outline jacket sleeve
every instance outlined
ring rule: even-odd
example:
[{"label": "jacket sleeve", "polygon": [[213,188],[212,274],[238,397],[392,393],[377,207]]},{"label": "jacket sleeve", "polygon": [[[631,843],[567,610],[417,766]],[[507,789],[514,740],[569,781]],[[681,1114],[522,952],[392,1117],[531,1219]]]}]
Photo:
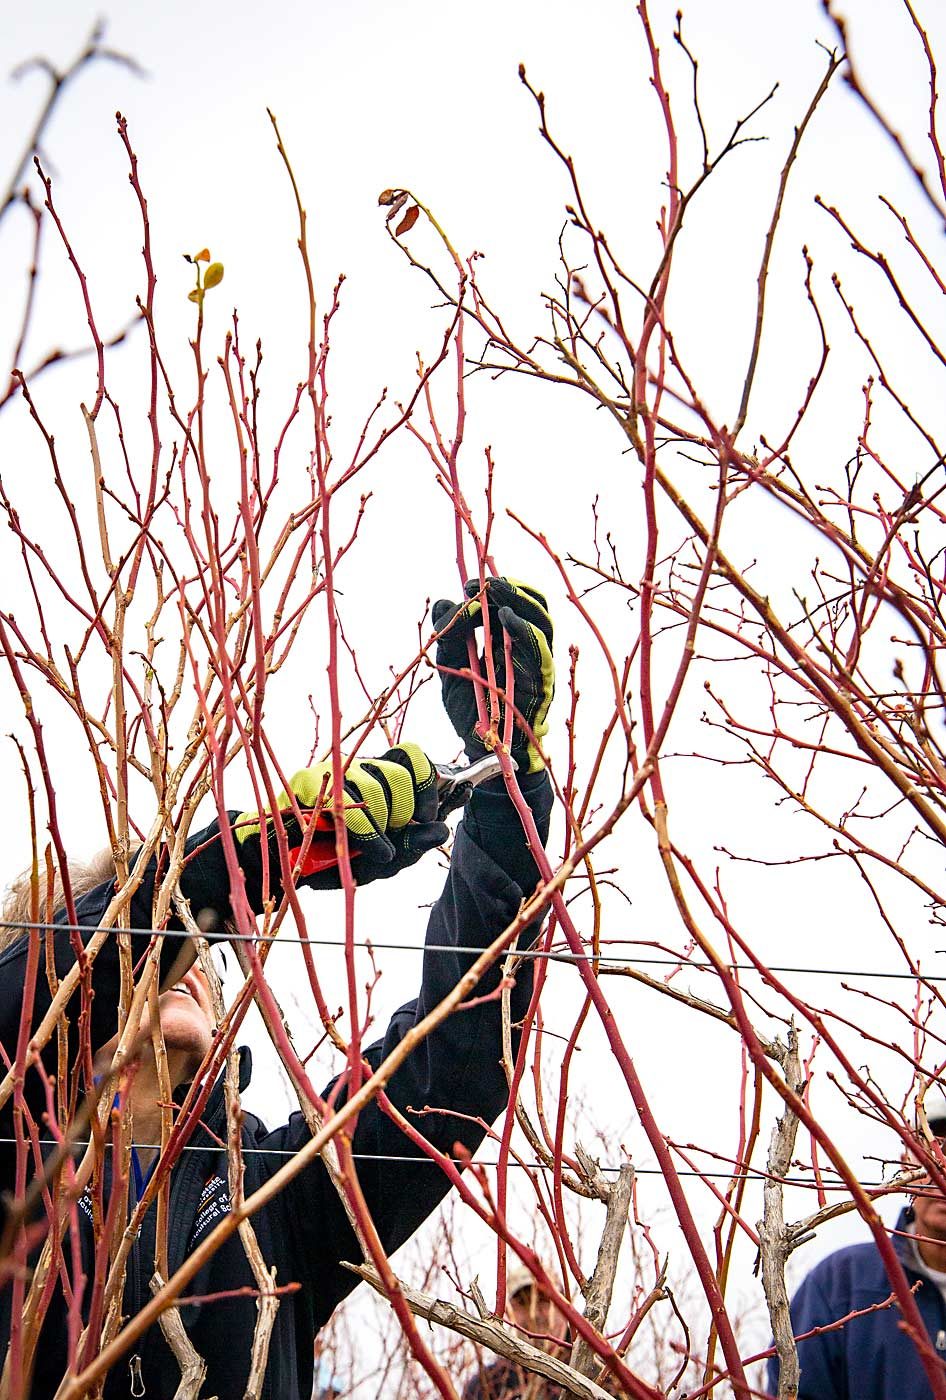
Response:
[{"label": "jacket sleeve", "polygon": [[[800,1374],[798,1400],[850,1400],[846,1381],[840,1330],[835,1329],[806,1339],[798,1343]],[[791,1302],[792,1333],[798,1336],[818,1327],[827,1326],[851,1310],[829,1296],[822,1284],[823,1268],[816,1268],[803,1281]],[[773,1396],[778,1394],[779,1368],[777,1357],[773,1356],[767,1364],[768,1392]]]},{"label": "jacket sleeve", "polygon": [[[366,1050],[365,1058],[375,1068],[412,1028],[454,987],[482,949],[515,918],[523,900],[536,886],[539,875],[517,816],[505,793],[481,791],[476,792],[458,830],[445,889],[429,916],[420,995],[394,1014],[383,1039]],[[507,1104],[507,1085],[501,1065],[501,1000],[481,1000],[500,981],[501,969],[497,965],[477,984],[470,1009],[461,1008],[418,1045],[392,1077],[387,1090],[391,1102],[441,1151],[452,1154],[457,1142],[473,1153],[484,1137],[485,1128],[454,1115],[466,1114],[491,1124]],[[449,1191],[449,1180],[373,1102],[360,1113],[352,1145],[360,1184],[386,1252],[392,1252],[406,1241]],[[358,1281],[338,1263],[360,1257],[358,1245],[321,1161],[295,1179],[280,1199],[287,1239],[294,1241],[293,1276],[311,1287],[316,1328]],[[545,773],[531,775],[522,785],[544,843],[548,832],[552,793]],[[262,1144],[282,1149],[297,1149],[309,1134],[303,1118],[298,1114]],[[532,990],[532,964],[528,960],[519,968],[512,996],[513,1021],[524,1016]],[[531,943],[538,931],[538,921],[525,931],[520,945]],[[445,1113],[423,1113],[426,1108],[446,1109]]]},{"label": "jacket sleeve", "polygon": [[[69,1064],[74,1065],[79,1052],[79,1016],[88,1017],[93,1054],[109,1041],[117,1030],[120,987],[120,959],[117,935],[111,932],[97,954],[91,968],[90,987],[76,989],[67,1009]],[[186,848],[187,862],[181,875],[181,888],[195,912],[211,908],[221,927],[228,911],[228,878],[216,823],[189,838]],[[0,955],[0,1053],[10,1063],[15,1055],[26,983],[29,936],[19,935]],[[56,974],[61,979],[75,963],[74,936],[85,946],[90,940],[115,892],[114,881],[107,881],[75,901],[78,930],[74,933],[67,927],[65,910],[58,911],[52,935]],[[161,856],[150,861],[139,886],[130,903],[129,925],[142,931],[131,935],[132,961],[137,964],[150,947],[153,896]],[[37,1026],[51,1004],[52,996],[45,968],[45,952],[41,947],[32,1021]],[[45,1109],[45,1097],[40,1074],[28,1068],[23,1087],[27,1103],[37,1122]],[[178,939],[167,939],[162,949],[161,979],[169,973],[181,946]],[[9,1138],[12,1128],[12,1098],[0,1113],[0,1137]],[[11,1154],[0,1147],[0,1187],[8,1186]],[[54,1036],[41,1056],[49,1074],[55,1071],[56,1043]]]}]

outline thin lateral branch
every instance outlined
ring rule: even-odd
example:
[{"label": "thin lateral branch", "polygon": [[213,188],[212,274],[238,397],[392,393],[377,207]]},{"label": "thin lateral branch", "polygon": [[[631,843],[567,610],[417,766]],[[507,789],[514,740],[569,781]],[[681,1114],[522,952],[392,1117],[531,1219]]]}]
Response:
[{"label": "thin lateral branch", "polygon": [[796,129],[794,139],[781,173],[773,215],[766,235],[762,260],[758,276],[758,293],[753,341],[739,409],[732,433],[732,440],[735,442],[745,423],[761,345],[768,274],[771,257],[789,178],[807,127],[826,92],[832,78],[843,59],[835,52],[830,52],[826,70],[801,123]]},{"label": "thin lateral branch", "polygon": [[[739,592],[817,692],[842,722],[856,744],[910,804],[939,842],[946,846],[946,820],[928,796],[919,790],[909,774],[899,766],[880,737],[860,718],[848,693],[843,693],[835,680],[817,667],[807,652],[777,615],[768,597],[761,595],[717,546],[716,563],[720,572]],[[658,466],[654,474],[664,492],[705,544],[710,542],[711,534],[693,508]]]},{"label": "thin lateral branch", "polygon": [[698,71],[699,67],[698,61],[683,37],[682,26],[683,17],[682,12],[678,11],[676,17],[676,25],[673,37],[688,59],[692,70],[692,102],[701,137],[702,147],[702,161],[704,171],[708,170],[710,164],[708,139],[703,118],[699,95]]},{"label": "thin lateral branch", "polygon": [[[786,1225],[786,1237],[791,1252],[808,1241],[821,1225],[858,1209],[858,1203],[850,1199],[836,1201],[820,1208],[808,1216]],[[909,1190],[914,1183],[925,1180],[927,1176],[925,1169],[917,1167],[901,1171],[888,1183],[869,1192],[872,1201],[891,1194],[896,1194]]]},{"label": "thin lateral branch", "polygon": [[836,29],[845,53],[848,67],[844,76],[845,81],[890,140],[915,179],[927,200],[941,221],[946,222],[946,206],[940,193],[934,189],[926,171],[911,155],[901,133],[895,129],[866,90],[851,56],[847,40],[847,25],[842,16],[834,9],[830,0],[822,0],[824,11]]},{"label": "thin lateral branch", "polygon": [[104,26],[100,21],[94,26],[85,47],[65,70],[57,70],[47,58],[35,58],[17,65],[12,76],[18,80],[31,70],[38,70],[46,74],[50,84],[47,96],[10,178],[0,205],[0,220],[17,198],[20,184],[34,154],[39,148],[45,131],[64,91],[85,66],[100,58],[117,63],[138,76],[144,76],[144,69],[130,56],[103,46]]},{"label": "thin lateral branch", "polygon": [[[681,990],[630,965],[624,966],[602,966],[599,970],[599,976],[618,976],[631,978],[659,993],[726,1024],[738,1033],[740,1029],[738,1020],[731,1012],[692,993]],[[773,1055],[775,1043],[757,1032],[759,1041],[766,1054]]]}]

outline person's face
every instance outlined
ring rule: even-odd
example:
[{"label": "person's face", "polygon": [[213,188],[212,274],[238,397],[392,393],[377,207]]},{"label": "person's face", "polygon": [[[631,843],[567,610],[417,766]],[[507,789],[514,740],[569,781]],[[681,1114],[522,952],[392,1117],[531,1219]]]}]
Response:
[{"label": "person's face", "polygon": [[508,1302],[511,1320],[521,1332],[533,1334],[535,1343],[544,1350],[554,1350],[556,1343],[552,1339],[560,1339],[564,1334],[564,1320],[548,1299],[532,1285],[519,1290]]},{"label": "person's face", "polygon": [[[914,1197],[913,1204],[916,1230],[917,1234],[931,1239],[946,1241],[946,1197],[931,1185],[925,1194],[919,1194]],[[937,1141],[942,1149],[945,1144],[937,1124]]]},{"label": "person's face", "polygon": [[929,1194],[931,1195],[914,1197],[914,1214],[917,1234],[935,1240],[946,1241],[946,1197],[937,1192]]},{"label": "person's face", "polygon": [[[208,983],[202,971],[194,965],[177,984],[161,995],[158,1003],[161,1029],[168,1054],[192,1072],[196,1070],[211,1046],[214,1022],[211,998]],[[142,1030],[146,1035],[150,1032],[147,1009],[142,1019]]]},{"label": "person's face", "polygon": [[[174,1088],[192,1079],[212,1044],[214,1025],[212,1002],[207,981],[200,969],[194,966],[173,986],[160,996],[158,1006],[170,1077]],[[150,1010],[146,1002],[139,1026],[138,1044],[143,1063],[151,1058]],[[110,1058],[118,1045],[119,1037],[117,1032],[97,1053],[102,1060]]]}]

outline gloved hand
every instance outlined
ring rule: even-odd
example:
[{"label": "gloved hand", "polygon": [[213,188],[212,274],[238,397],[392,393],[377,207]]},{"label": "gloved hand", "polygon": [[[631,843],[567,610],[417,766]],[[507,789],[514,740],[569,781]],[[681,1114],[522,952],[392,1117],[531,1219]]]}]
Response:
[{"label": "gloved hand", "polygon": [[[425,852],[446,842],[450,830],[438,819],[437,775],[430,761],[417,744],[403,743],[376,759],[351,760],[344,780],[344,820],[348,831],[353,875],[358,886],[395,875],[416,862]],[[330,863],[320,870],[303,871],[298,883],[311,888],[336,889],[342,884],[334,858],[334,835],[332,829],[332,765],[329,760],[294,774],[289,787],[303,815],[318,808],[316,819],[329,830],[320,830],[309,849]],[[258,812],[242,814],[233,827],[241,862],[250,879],[261,870],[261,821]],[[304,834],[292,812],[289,795],[281,793],[276,803],[283,813],[291,850],[302,846]],[[271,883],[278,884],[279,872],[278,850],[271,822],[267,822]]]},{"label": "gloved hand", "polygon": [[[547,715],[554,693],[553,628],[545,597],[535,589],[508,577],[491,577],[485,583],[491,635],[491,646],[497,686],[506,689],[504,631],[510,634],[513,671],[513,705],[539,741],[548,731]],[[463,590],[472,601],[457,604],[441,599],[432,606],[432,622],[438,632],[444,632],[437,645],[436,660],[437,668],[469,669],[467,641],[483,623],[479,581],[470,579]],[[477,729],[477,712],[474,682],[442,669],[441,676],[443,703],[471,761],[483,756],[488,749]],[[521,772],[532,773],[545,768],[540,753],[517,720],[510,747]],[[487,670],[481,656],[481,668],[485,680]],[[484,690],[487,712],[490,708],[488,693]],[[501,703],[500,734],[505,706]]]}]

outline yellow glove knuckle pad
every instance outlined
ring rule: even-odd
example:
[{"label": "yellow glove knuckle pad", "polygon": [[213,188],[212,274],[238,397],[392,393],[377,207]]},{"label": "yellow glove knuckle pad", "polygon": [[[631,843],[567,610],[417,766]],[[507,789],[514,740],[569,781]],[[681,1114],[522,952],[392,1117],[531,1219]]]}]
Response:
[{"label": "yellow glove knuckle pad", "polygon": [[548,621],[550,629],[552,628],[552,619],[548,609],[546,598],[541,592],[522,581],[505,575],[503,580],[521,597],[528,600],[535,607],[539,609]]},{"label": "yellow glove knuckle pad", "polygon": [[[346,775],[348,782],[356,789],[357,797],[346,797],[345,823],[352,834],[368,838],[377,831],[384,831],[388,825],[388,808],[383,787],[361,761],[355,760],[349,765]],[[364,806],[348,806],[350,802],[360,803]]]},{"label": "yellow glove knuckle pad", "polygon": [[533,629],[541,661],[543,699],[533,723],[533,731],[537,738],[542,738],[548,731],[548,713],[554,693],[554,664],[552,654],[544,634],[538,629]]},{"label": "yellow glove knuckle pad", "polygon": [[260,835],[261,828],[257,812],[244,812],[238,817],[234,828],[234,832],[237,843],[241,844],[252,837]]},{"label": "yellow glove knuckle pad", "polygon": [[[304,769],[294,774],[290,781],[290,790],[301,808],[311,809],[321,802],[325,803],[330,800],[332,788],[331,781],[331,765],[323,763],[308,769]],[[291,800],[288,794],[284,792],[276,800],[281,811],[291,807]]]},{"label": "yellow glove knuckle pad", "polygon": [[428,757],[421,747],[415,743],[406,740],[399,745],[400,751],[406,756],[410,763],[415,782],[419,787],[425,785],[433,774],[433,767]]},{"label": "yellow glove knuckle pad", "polygon": [[[414,818],[417,793],[425,791],[437,782],[436,772],[423,749],[415,743],[405,742],[397,747],[410,766],[388,759],[352,761],[346,770],[346,780],[350,790],[343,794],[344,821],[353,836],[369,841],[388,829],[397,830],[406,827]],[[283,791],[276,800],[280,811],[290,810],[293,800],[304,811],[320,807],[329,813],[333,811],[332,790],[332,765],[327,761],[295,773],[289,783],[290,794]],[[238,819],[234,833],[239,844],[261,833],[261,820],[258,812],[245,812]],[[382,774],[387,790],[378,779],[372,769]]]}]

